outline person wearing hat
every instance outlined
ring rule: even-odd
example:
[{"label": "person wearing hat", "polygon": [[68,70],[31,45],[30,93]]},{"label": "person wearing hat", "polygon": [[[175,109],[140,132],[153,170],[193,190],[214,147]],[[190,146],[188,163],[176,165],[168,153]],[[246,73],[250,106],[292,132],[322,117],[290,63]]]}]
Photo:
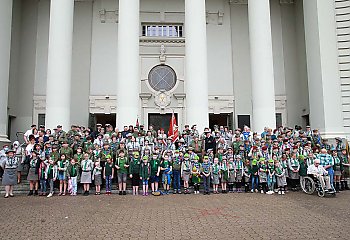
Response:
[{"label": "person wearing hat", "polygon": [[31,158],[29,164],[29,169],[27,179],[29,181],[30,185],[30,190],[28,194],[28,196],[29,196],[33,195],[33,190],[35,189],[34,195],[39,195],[38,194],[38,186],[39,174],[38,176],[40,162],[39,158],[39,154],[38,152],[34,150],[31,154]]},{"label": "person wearing hat", "polygon": [[284,195],[285,193],[285,188],[287,185],[286,177],[285,174],[285,170],[281,165],[279,161],[275,161],[275,173],[277,186],[279,190],[278,189],[278,194],[280,195]]},{"label": "person wearing hat", "polygon": [[107,160],[107,156],[110,156],[112,158],[112,162],[115,157],[114,156],[113,150],[110,147],[109,143],[108,142],[104,142],[103,145],[103,147],[99,153],[98,159],[99,157],[100,161],[100,164],[103,169],[105,165]]},{"label": "person wearing hat", "polygon": [[[181,168],[181,175],[182,179],[184,182],[184,192],[185,194],[189,194],[189,183],[191,172],[192,167],[191,164],[190,157],[188,153],[185,153],[184,156],[184,160],[182,161]],[[180,184],[178,188],[178,193],[181,193],[180,188]],[[193,157],[199,159],[199,157],[197,156]],[[194,159],[193,160],[194,162]]]},{"label": "person wearing hat", "polygon": [[157,154],[153,153],[150,162],[150,179],[151,185],[152,195],[159,194],[158,187],[159,183],[160,167],[160,162],[159,157]]},{"label": "person wearing hat", "polygon": [[324,167],[324,168],[328,173],[328,175],[330,179],[330,183],[333,189],[334,189],[334,172],[333,168],[334,162],[332,157],[328,152],[327,150],[323,148],[320,153],[320,154],[316,155],[318,156],[315,158],[320,160],[320,165]]},{"label": "person wearing hat", "polygon": [[192,163],[191,164],[191,172],[192,182],[194,186],[194,194],[199,194],[199,190],[201,179],[201,175],[200,171],[201,165],[199,162],[199,157],[197,156],[195,156]]},{"label": "person wearing hat", "polygon": [[148,141],[149,145],[153,147],[154,146],[155,138],[152,134],[152,131],[148,130],[145,137],[145,141]]},{"label": "person wearing hat", "polygon": [[98,145],[101,149],[103,147],[103,143],[104,143],[103,139],[103,135],[102,133],[98,133],[97,137],[94,141],[93,144],[94,146]]},{"label": "person wearing hat", "polygon": [[[274,159],[270,159],[268,160],[267,171],[267,180],[268,190],[267,194],[272,194],[274,193],[274,189],[276,181],[275,174],[275,161]],[[275,159],[277,158],[275,157],[274,157]]]},{"label": "person wearing hat", "polygon": [[13,194],[13,187],[17,182],[17,174],[16,176],[17,169],[19,162],[17,157],[15,157],[15,150],[9,149],[6,152],[6,156],[2,162],[0,167],[4,170],[2,181],[2,185],[5,186],[5,198],[11,197],[15,196]]},{"label": "person wearing hat", "polygon": [[30,129],[25,132],[23,136],[24,138],[25,143],[28,144],[30,140],[29,141],[29,136],[34,134],[34,132],[37,126],[34,124],[32,124]]},{"label": "person wearing hat", "polygon": [[133,191],[133,195],[138,195],[140,180],[140,166],[141,162],[139,154],[140,153],[136,151],[130,156],[129,173],[129,177],[131,178],[132,182]]},{"label": "person wearing hat", "polygon": [[65,154],[68,162],[69,162],[71,158],[72,159],[74,155],[73,154],[73,150],[69,145],[67,140],[63,140],[62,142],[62,146],[59,151],[60,155]]},{"label": "person wearing hat", "polygon": [[77,132],[78,134],[77,130],[77,126],[75,125],[71,125],[71,129],[68,131],[66,135],[68,139],[70,139],[74,137]]},{"label": "person wearing hat", "polygon": [[198,136],[194,136],[194,138],[192,142],[191,142],[189,146],[193,148],[194,153],[200,157],[200,159],[203,153],[203,151],[202,142],[200,141]]},{"label": "person wearing hat", "polygon": [[140,166],[140,180],[142,181],[143,191],[143,196],[148,196],[148,183],[150,176],[150,163],[148,162],[148,158],[149,157],[145,156],[143,157],[143,161]]},{"label": "person wearing hat", "polygon": [[82,147],[83,145],[83,143],[81,139],[81,135],[77,132],[73,135],[73,139],[71,141],[70,147],[72,148],[73,152],[74,155],[77,151],[78,147]]},{"label": "person wearing hat", "polygon": [[298,159],[297,158],[296,153],[291,153],[291,156],[288,161],[289,175],[289,179],[290,177],[292,191],[296,191],[297,190],[297,186],[300,180],[299,169],[300,171],[300,164]]},{"label": "person wearing hat", "polygon": [[347,149],[344,147],[343,147],[339,156],[342,162],[343,168],[341,179],[341,190],[350,190],[350,189],[348,186],[348,182],[350,175],[350,170],[349,155]]},{"label": "person wearing hat", "polygon": [[68,141],[67,133],[63,130],[61,125],[57,125],[57,138],[59,142]]},{"label": "person wearing hat", "polygon": [[344,169],[344,167],[342,163],[342,161],[338,155],[337,150],[337,149],[333,147],[331,150],[332,154],[332,157],[334,165],[333,164],[334,176],[335,188],[336,192],[339,192],[340,190],[341,174]]},{"label": "person wearing hat", "polygon": [[114,164],[111,156],[109,155],[107,155],[106,158],[106,163],[104,168],[103,169],[103,178],[105,179],[106,189],[106,195],[111,195],[112,187],[112,181],[114,177],[115,173]]},{"label": "person wearing hat", "polygon": [[258,192],[259,184],[258,179],[259,181],[259,168],[257,159],[253,159],[251,163],[251,166],[249,174],[250,174],[251,178],[251,191],[253,194],[254,190],[256,192]]}]

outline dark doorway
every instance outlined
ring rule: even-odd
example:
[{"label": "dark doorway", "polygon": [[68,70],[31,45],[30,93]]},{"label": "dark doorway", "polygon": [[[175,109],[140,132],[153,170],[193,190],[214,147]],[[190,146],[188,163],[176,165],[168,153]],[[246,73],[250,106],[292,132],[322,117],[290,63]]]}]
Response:
[{"label": "dark doorway", "polygon": [[113,128],[116,124],[116,114],[90,114],[89,125],[92,129],[95,129],[97,123],[102,124],[103,128],[105,125],[105,124],[109,124],[113,126]]},{"label": "dark doorway", "polygon": [[243,130],[243,129],[245,125],[249,127],[250,127],[250,115],[239,115],[237,116],[238,120],[238,127]]},{"label": "dark doorway", "polygon": [[305,115],[302,116],[302,120],[303,126],[301,127],[305,128],[305,127],[310,125],[310,121],[309,114]]},{"label": "dark doorway", "polygon": [[[148,125],[153,125],[154,129],[157,130],[163,128],[166,134],[168,132],[172,115],[171,113],[163,114],[151,113],[149,114],[148,115]],[[177,122],[177,113],[174,114],[175,116]]]},{"label": "dark doorway", "polygon": [[209,125],[211,129],[214,129],[214,125],[223,126],[228,126],[230,130],[233,126],[233,114],[231,113],[223,113],[221,114],[209,114]]}]

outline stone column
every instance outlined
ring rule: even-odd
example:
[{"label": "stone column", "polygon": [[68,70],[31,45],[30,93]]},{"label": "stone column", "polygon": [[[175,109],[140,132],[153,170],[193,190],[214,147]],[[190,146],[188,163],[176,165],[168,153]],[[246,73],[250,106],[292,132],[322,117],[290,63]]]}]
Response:
[{"label": "stone column", "polygon": [[276,128],[275,105],[274,72],[273,65],[272,39],[271,32],[270,5],[269,0],[248,0],[249,35],[250,45],[251,64],[252,82],[252,105],[253,111],[252,126],[254,131],[262,132],[265,127]]},{"label": "stone column", "polygon": [[185,0],[185,29],[186,45],[185,50],[186,54],[185,75],[186,101],[186,123],[191,124],[197,124],[199,132],[203,131],[205,127],[209,127],[208,100],[208,90],[207,47],[206,24],[206,13],[205,0]]},{"label": "stone column", "polygon": [[1,88],[0,101],[0,145],[6,142],[9,142],[7,135],[8,111],[7,112],[8,102],[8,94],[9,78],[10,60],[11,38],[12,11],[12,0],[2,0],[0,3],[0,54],[0,84]]},{"label": "stone column", "polygon": [[319,129],[321,133],[328,137],[340,136],[344,135],[342,108],[340,79],[338,65],[338,57],[336,33],[335,10],[334,1],[312,0],[303,0],[304,14],[304,20],[307,63],[308,81],[310,112],[310,123],[312,127]]},{"label": "stone column", "polygon": [[52,0],[50,8],[50,24],[49,35],[48,58],[47,84],[46,95],[46,127],[51,129],[55,127],[59,124],[63,126],[64,129],[69,129],[70,125],[70,108],[71,100],[70,96],[71,92],[71,75],[72,53],[73,30],[74,0]]},{"label": "stone column", "polygon": [[122,129],[124,125],[135,124],[138,116],[140,99],[139,100],[140,84],[140,70],[139,47],[139,36],[140,22],[139,18],[140,4],[139,0],[119,0],[119,9],[118,32],[118,51],[117,96],[117,119],[116,124],[118,128]]}]

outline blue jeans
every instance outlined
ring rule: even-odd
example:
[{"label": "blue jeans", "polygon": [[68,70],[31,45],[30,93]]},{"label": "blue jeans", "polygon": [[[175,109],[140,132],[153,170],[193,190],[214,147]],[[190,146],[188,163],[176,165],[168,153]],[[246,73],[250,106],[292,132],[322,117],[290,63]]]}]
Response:
[{"label": "blue jeans", "polygon": [[210,184],[210,175],[207,177],[203,175],[202,180],[203,178],[203,182],[204,190],[205,192],[209,192]]},{"label": "blue jeans", "polygon": [[179,170],[174,170],[173,173],[173,187],[175,191],[176,189],[179,190],[181,189],[180,176],[181,175]]},{"label": "blue jeans", "polygon": [[257,189],[259,185],[258,182],[258,176],[256,175],[252,175],[251,180],[251,186],[252,184],[251,189],[253,190]]},{"label": "blue jeans", "polygon": [[112,181],[111,174],[110,176],[106,176],[105,178],[106,184],[106,192],[111,192],[111,186],[112,188],[111,184],[112,186]]},{"label": "blue jeans", "polygon": [[333,189],[334,189],[334,172],[333,167],[331,167],[327,169],[329,178],[330,178],[330,184]]},{"label": "blue jeans", "polygon": [[268,174],[268,176],[267,181],[269,190],[271,191],[275,190],[273,189],[274,187],[275,182],[276,184],[276,179],[274,175],[271,177],[270,178],[270,174]]},{"label": "blue jeans", "polygon": [[46,193],[46,179],[40,179],[40,192],[42,193]]}]

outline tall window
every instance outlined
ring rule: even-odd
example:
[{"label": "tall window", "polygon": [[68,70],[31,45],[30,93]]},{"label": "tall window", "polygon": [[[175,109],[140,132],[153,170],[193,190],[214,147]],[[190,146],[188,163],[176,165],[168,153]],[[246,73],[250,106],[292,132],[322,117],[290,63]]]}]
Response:
[{"label": "tall window", "polygon": [[151,37],[182,37],[183,35],[183,26],[181,25],[159,25],[143,24],[142,27],[142,36]]}]

